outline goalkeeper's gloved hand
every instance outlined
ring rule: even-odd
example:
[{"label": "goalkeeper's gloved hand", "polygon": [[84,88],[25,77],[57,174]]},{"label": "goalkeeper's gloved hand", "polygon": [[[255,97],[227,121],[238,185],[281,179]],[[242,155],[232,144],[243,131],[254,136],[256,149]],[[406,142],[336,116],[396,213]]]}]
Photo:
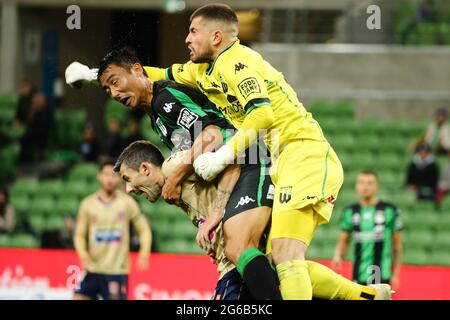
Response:
[{"label": "goalkeeper's gloved hand", "polygon": [[233,150],[228,145],[224,145],[215,152],[207,152],[202,154],[195,159],[193,165],[196,173],[202,178],[207,181],[211,181],[230,164],[232,164],[234,160],[235,156]]},{"label": "goalkeeper's gloved hand", "polygon": [[65,75],[66,83],[72,87],[79,88],[82,86],[83,82],[92,82],[97,81],[97,77],[98,69],[93,67],[92,69],[87,66],[75,61],[68,66],[65,71]]}]

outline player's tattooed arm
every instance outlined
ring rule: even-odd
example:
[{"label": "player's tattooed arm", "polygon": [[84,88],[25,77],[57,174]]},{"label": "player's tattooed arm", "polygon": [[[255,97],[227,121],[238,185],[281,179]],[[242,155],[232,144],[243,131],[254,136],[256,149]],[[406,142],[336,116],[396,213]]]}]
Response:
[{"label": "player's tattooed arm", "polygon": [[232,191],[233,190],[230,190],[218,189],[214,207],[213,212],[219,212],[223,211],[231,195]]},{"label": "player's tattooed arm", "polygon": [[213,210],[203,224],[199,228],[196,239],[198,244],[203,248],[206,249],[211,239],[210,234],[213,229],[220,223],[223,217],[224,211],[230,197],[239,178],[240,174],[240,166],[236,164],[228,166],[223,172],[219,178],[218,184],[218,188]]}]

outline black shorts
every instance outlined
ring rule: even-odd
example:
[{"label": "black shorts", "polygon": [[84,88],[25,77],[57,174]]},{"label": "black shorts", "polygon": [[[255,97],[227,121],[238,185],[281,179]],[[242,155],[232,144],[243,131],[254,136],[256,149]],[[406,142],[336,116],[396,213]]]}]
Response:
[{"label": "black shorts", "polygon": [[241,171],[240,176],[232,193],[226,207],[223,219],[223,223],[230,218],[245,211],[259,207],[264,206],[272,207],[274,195],[274,187],[268,173],[268,166],[263,163],[258,164],[253,164],[241,165]]},{"label": "black shorts", "polygon": [[75,293],[89,297],[94,300],[102,299],[105,300],[126,300],[128,292],[128,275],[114,275],[100,274],[87,272],[83,277],[79,283]]},{"label": "black shorts", "polygon": [[213,296],[211,300],[253,300],[253,299],[249,291],[242,278],[238,272],[236,268],[234,268],[223,276],[218,282]]}]

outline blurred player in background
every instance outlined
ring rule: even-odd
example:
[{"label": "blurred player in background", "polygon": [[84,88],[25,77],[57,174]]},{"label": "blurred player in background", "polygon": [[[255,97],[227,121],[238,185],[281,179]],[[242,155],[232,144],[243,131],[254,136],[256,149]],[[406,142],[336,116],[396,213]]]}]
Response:
[{"label": "blurred player in background", "polygon": [[398,209],[392,204],[379,200],[377,193],[379,186],[378,177],[374,171],[362,171],[357,177],[356,188],[360,201],[347,207],[341,217],[341,230],[333,261],[333,268],[341,270],[341,262],[347,254],[352,234],[354,239],[353,281],[361,284],[378,283],[389,283],[395,291],[399,286],[399,278],[402,261],[403,251],[401,232],[403,225]]},{"label": "blurred player in background", "polygon": [[121,179],[113,170],[114,162],[105,160],[100,166],[97,176],[100,186],[100,190],[85,198],[81,203],[77,217],[75,237],[75,247],[83,268],[83,276],[74,294],[74,300],[102,299],[107,300],[127,300],[129,266],[130,230],[130,223],[134,226],[140,239],[140,247],[138,263],[139,270],[147,270],[152,238],[149,224],[133,198],[117,189]]}]

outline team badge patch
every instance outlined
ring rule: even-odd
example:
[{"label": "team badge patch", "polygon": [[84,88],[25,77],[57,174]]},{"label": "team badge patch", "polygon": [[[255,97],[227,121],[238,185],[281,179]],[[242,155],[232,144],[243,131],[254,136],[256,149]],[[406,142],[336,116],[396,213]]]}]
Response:
[{"label": "team badge patch", "polygon": [[244,98],[245,99],[250,95],[254,93],[261,93],[261,89],[255,77],[251,77],[245,79],[238,84],[238,87],[241,94]]},{"label": "team badge patch", "polygon": [[287,203],[291,200],[292,194],[292,186],[287,186],[289,187],[281,187],[280,190],[280,194],[279,201],[281,204],[286,203]]},{"label": "team badge patch", "polygon": [[178,124],[183,127],[187,129],[191,129],[190,128],[193,124],[198,119],[198,115],[185,108],[184,107],[181,111],[177,121]]}]

